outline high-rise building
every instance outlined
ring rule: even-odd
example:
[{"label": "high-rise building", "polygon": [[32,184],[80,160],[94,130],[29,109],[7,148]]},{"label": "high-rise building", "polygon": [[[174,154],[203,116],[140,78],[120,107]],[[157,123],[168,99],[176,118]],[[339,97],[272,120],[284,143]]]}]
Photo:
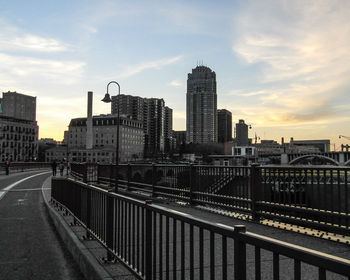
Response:
[{"label": "high-rise building", "polygon": [[5,116],[23,120],[36,121],[36,97],[34,97],[22,94],[16,92],[12,92],[8,91],[9,92],[3,92],[2,105],[2,114]]},{"label": "high-rise building", "polygon": [[119,107],[121,115],[125,115],[130,117],[134,120],[138,120],[143,123],[144,135],[145,139],[144,140],[145,148],[144,153],[145,157],[150,157],[159,153],[168,152],[167,148],[171,146],[172,114],[172,109],[166,107],[163,99],[155,98],[144,98],[136,96],[121,94],[123,95],[112,96],[112,103],[111,108],[112,114],[117,114]]},{"label": "high-rise building", "polygon": [[193,72],[188,74],[187,85],[186,110],[186,138],[188,143],[197,143],[202,144],[214,142],[217,142],[217,104],[216,81],[216,73],[206,66],[198,66],[191,71]]},{"label": "high-rise building", "polygon": [[173,110],[170,108],[166,106],[165,109],[164,131],[164,137],[165,141],[164,150],[165,152],[169,152],[173,148],[174,144],[173,133],[172,127],[174,126],[172,125],[173,119]]},{"label": "high-rise building", "polygon": [[224,143],[232,140],[232,113],[229,111],[225,109],[219,109],[218,111],[217,109],[218,119],[218,142]]},{"label": "high-rise building", "polygon": [[120,115],[124,115],[130,117],[135,120],[139,120],[143,121],[144,115],[144,98],[137,96],[128,95],[120,94],[122,95],[113,96],[111,97],[112,101],[111,106],[111,113],[113,114],[117,114],[118,110],[118,102],[120,99]]},{"label": "high-rise building", "polygon": [[248,133],[248,126],[249,125],[245,124],[244,120],[240,119],[238,123],[236,123],[236,136],[235,134],[236,141],[236,145],[239,146],[245,146],[249,144]]},{"label": "high-rise building", "polygon": [[35,161],[38,155],[38,128],[36,118],[36,97],[29,96],[13,92],[4,92],[3,97],[0,101],[1,105],[0,116],[0,161]]},{"label": "high-rise building", "polygon": [[146,157],[151,157],[156,154],[164,152],[164,146],[165,124],[164,126],[165,118],[165,104],[163,99],[153,98],[144,98],[144,126],[146,123],[145,136],[145,153]]}]

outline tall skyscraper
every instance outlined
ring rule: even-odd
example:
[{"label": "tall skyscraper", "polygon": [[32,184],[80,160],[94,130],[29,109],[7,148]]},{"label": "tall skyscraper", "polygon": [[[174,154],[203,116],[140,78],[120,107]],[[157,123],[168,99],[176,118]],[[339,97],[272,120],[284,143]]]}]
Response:
[{"label": "tall skyscraper", "polygon": [[249,125],[245,124],[244,120],[240,119],[238,123],[236,123],[236,144],[239,146],[245,146],[249,144],[248,135],[248,126]]},{"label": "tall skyscraper", "polygon": [[186,115],[186,141],[189,143],[197,143],[202,144],[214,142],[217,142],[217,104],[216,81],[216,73],[206,66],[198,66],[191,71],[193,72],[188,74],[187,86]]},{"label": "tall skyscraper", "polygon": [[228,142],[232,140],[232,113],[229,111],[225,109],[219,109],[218,111],[217,109],[218,119],[218,142],[223,143]]}]

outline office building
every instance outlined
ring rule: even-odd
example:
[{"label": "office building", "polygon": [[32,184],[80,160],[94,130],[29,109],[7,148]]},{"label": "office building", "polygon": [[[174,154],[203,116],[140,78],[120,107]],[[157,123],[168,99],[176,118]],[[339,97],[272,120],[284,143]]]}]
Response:
[{"label": "office building", "polygon": [[36,97],[34,97],[15,92],[3,92],[3,97],[1,102],[2,104],[2,115],[16,119],[19,119],[31,121],[36,121]]},{"label": "office building", "polygon": [[[116,159],[117,117],[114,115],[100,115],[92,117],[92,144],[90,149],[88,146],[90,141],[87,141],[88,130],[87,123],[87,118],[80,118],[72,119],[69,126],[68,135],[68,141],[69,159],[73,161],[88,162],[115,163]],[[119,137],[119,163],[131,161],[136,158],[143,158],[144,142],[144,136],[142,123],[140,121],[134,120],[128,117],[120,116]],[[50,150],[47,152],[55,152]]]},{"label": "office building", "polygon": [[29,96],[14,92],[4,92],[3,97],[0,101],[1,105],[0,116],[0,162],[9,161],[33,161],[37,159],[38,153],[38,128],[36,120],[36,97]]},{"label": "office building", "polygon": [[232,113],[229,111],[225,109],[219,109],[218,111],[217,109],[218,121],[218,142],[223,143],[227,142],[232,141]]},{"label": "office building", "polygon": [[144,98],[137,96],[127,95],[123,95],[112,96],[112,101],[111,110],[112,114],[117,114],[119,107],[120,111],[120,114],[130,117],[131,119],[141,121],[143,125],[144,135],[144,157],[153,157],[164,152],[168,152],[171,147],[172,139],[171,131],[172,129],[172,109],[165,106],[165,103],[163,99],[155,98]]},{"label": "office building", "polygon": [[186,107],[186,130],[187,132],[186,137],[188,143],[196,143],[203,144],[217,142],[217,103],[216,80],[216,73],[206,66],[198,66],[191,71],[193,72],[188,74],[187,84]]},{"label": "office building", "polygon": [[245,124],[244,120],[240,119],[238,123],[236,123],[235,134],[235,141],[237,146],[248,146],[249,142],[248,135],[248,126],[249,125]]}]

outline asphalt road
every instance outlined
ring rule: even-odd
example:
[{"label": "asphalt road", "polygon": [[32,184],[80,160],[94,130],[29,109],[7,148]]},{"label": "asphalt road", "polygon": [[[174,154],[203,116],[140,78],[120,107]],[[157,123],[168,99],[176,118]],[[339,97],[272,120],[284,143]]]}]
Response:
[{"label": "asphalt road", "polygon": [[[78,267],[59,238],[55,230],[48,217],[44,203],[41,188],[45,179],[51,176],[51,172],[39,171],[13,174],[9,176],[0,175],[0,279],[12,280],[23,279],[84,279]],[[19,181],[18,185],[13,185]]]}]

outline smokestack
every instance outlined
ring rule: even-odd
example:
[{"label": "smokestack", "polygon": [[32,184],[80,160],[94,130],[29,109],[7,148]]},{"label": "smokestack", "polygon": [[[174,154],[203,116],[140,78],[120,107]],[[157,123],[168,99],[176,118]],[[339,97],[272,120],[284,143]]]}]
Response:
[{"label": "smokestack", "polygon": [[92,149],[93,147],[93,140],[92,121],[92,113],[93,97],[93,93],[92,91],[88,91],[88,95],[87,110],[87,120],[86,124],[87,128],[86,135],[86,149]]}]

